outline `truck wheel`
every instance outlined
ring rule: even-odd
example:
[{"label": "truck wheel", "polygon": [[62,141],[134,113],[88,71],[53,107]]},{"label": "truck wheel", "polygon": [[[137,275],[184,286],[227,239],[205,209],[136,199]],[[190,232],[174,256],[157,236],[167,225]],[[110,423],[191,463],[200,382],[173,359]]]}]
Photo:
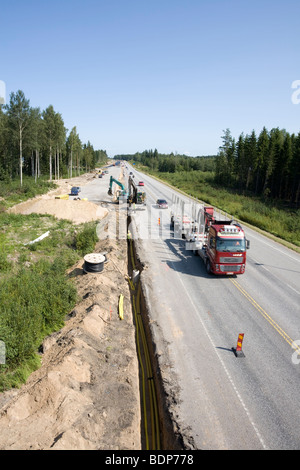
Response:
[{"label": "truck wheel", "polygon": [[210,262],[211,261],[207,260],[206,265],[206,270],[208,274],[211,274],[211,267]]}]

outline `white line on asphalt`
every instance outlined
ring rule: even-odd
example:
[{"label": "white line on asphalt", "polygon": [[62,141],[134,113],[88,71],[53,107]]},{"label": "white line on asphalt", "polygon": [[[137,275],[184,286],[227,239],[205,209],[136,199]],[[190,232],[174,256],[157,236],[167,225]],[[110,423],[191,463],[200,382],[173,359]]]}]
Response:
[{"label": "white line on asphalt", "polygon": [[[251,233],[251,238],[254,238],[265,244],[271,248],[281,253],[281,254],[290,258],[294,261],[300,262],[300,257],[293,256],[288,253],[285,252],[269,243],[265,240],[264,241],[264,236],[258,237],[252,234]],[[275,241],[274,241],[274,243],[279,243]]]}]

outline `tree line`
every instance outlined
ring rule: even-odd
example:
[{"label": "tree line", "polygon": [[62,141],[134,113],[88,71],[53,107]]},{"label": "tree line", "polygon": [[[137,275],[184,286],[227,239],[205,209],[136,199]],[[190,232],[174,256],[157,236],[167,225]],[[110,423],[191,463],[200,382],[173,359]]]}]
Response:
[{"label": "tree line", "polygon": [[123,154],[114,156],[114,159],[121,160],[127,160],[125,161],[133,160],[145,166],[154,171],[173,173],[180,171],[191,171],[195,170],[208,171],[213,171],[215,166],[215,156],[202,156],[192,157],[182,154],[173,153],[167,154],[160,154],[157,149],[152,150],[147,150],[133,154]]},{"label": "tree line", "polygon": [[21,187],[23,182],[23,174],[33,176],[36,180],[42,175],[49,175],[50,181],[58,179],[63,176],[70,177],[78,175],[83,171],[87,171],[106,161],[107,155],[105,150],[95,150],[90,142],[82,143],[75,125],[69,133],[65,125],[61,114],[55,111],[51,104],[44,110],[30,106],[30,101],[25,96],[22,90],[10,94],[9,104],[0,107],[0,180],[8,181],[19,176]]},{"label": "tree line", "polygon": [[242,193],[248,191],[265,198],[278,199],[298,206],[300,198],[300,131],[297,135],[288,133],[285,129],[274,128],[269,131],[264,127],[257,137],[254,129],[250,135],[241,134],[236,141],[232,136],[230,130],[226,129],[222,138],[223,142],[216,157],[215,182],[224,186],[237,189]]},{"label": "tree line", "polygon": [[193,171],[198,170],[206,172],[213,172],[215,185],[230,189],[235,189],[241,194],[253,194],[268,199],[283,201],[298,208],[300,200],[300,131],[297,135],[288,133],[285,129],[274,128],[269,131],[264,127],[257,137],[254,130],[248,135],[241,134],[237,140],[232,137],[230,129],[226,129],[222,137],[222,144],[217,155],[192,157],[184,155],[172,154],[161,154],[156,150],[147,150],[130,155],[115,155],[115,159],[131,160],[138,162],[154,171],[173,173],[184,171]]}]

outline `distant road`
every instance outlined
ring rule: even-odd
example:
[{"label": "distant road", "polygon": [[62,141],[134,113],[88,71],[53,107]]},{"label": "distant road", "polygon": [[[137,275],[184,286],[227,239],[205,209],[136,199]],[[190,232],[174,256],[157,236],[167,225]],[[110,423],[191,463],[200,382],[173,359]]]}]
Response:
[{"label": "distant road", "polygon": [[[184,241],[173,238],[169,228],[171,206],[166,210],[156,209],[156,199],[165,198],[171,203],[178,194],[167,186],[131,168],[136,179],[144,181],[147,195],[147,211],[137,211],[134,218],[143,241],[143,252],[148,265],[147,275],[151,282],[151,298],[153,322],[158,325],[164,340],[168,342],[168,353],[171,366],[174,389],[178,390],[178,420],[181,427],[193,438],[196,449],[300,449],[300,444],[300,355],[292,349],[292,342],[300,339],[300,255],[246,227],[245,231],[250,243],[245,274],[237,277],[219,277],[207,274],[201,259],[185,249]],[[231,349],[236,346],[239,333],[245,333],[243,345],[244,358],[236,358]]]}]

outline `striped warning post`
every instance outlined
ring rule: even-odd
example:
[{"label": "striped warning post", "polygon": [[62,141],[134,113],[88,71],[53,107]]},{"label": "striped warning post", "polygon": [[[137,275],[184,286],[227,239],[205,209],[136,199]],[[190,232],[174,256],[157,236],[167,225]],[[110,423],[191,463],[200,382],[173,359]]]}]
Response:
[{"label": "striped warning post", "polygon": [[240,333],[238,337],[237,344],[236,348],[232,348],[233,351],[237,358],[238,357],[245,357],[245,356],[242,350],[242,345],[244,337],[244,333]]}]

